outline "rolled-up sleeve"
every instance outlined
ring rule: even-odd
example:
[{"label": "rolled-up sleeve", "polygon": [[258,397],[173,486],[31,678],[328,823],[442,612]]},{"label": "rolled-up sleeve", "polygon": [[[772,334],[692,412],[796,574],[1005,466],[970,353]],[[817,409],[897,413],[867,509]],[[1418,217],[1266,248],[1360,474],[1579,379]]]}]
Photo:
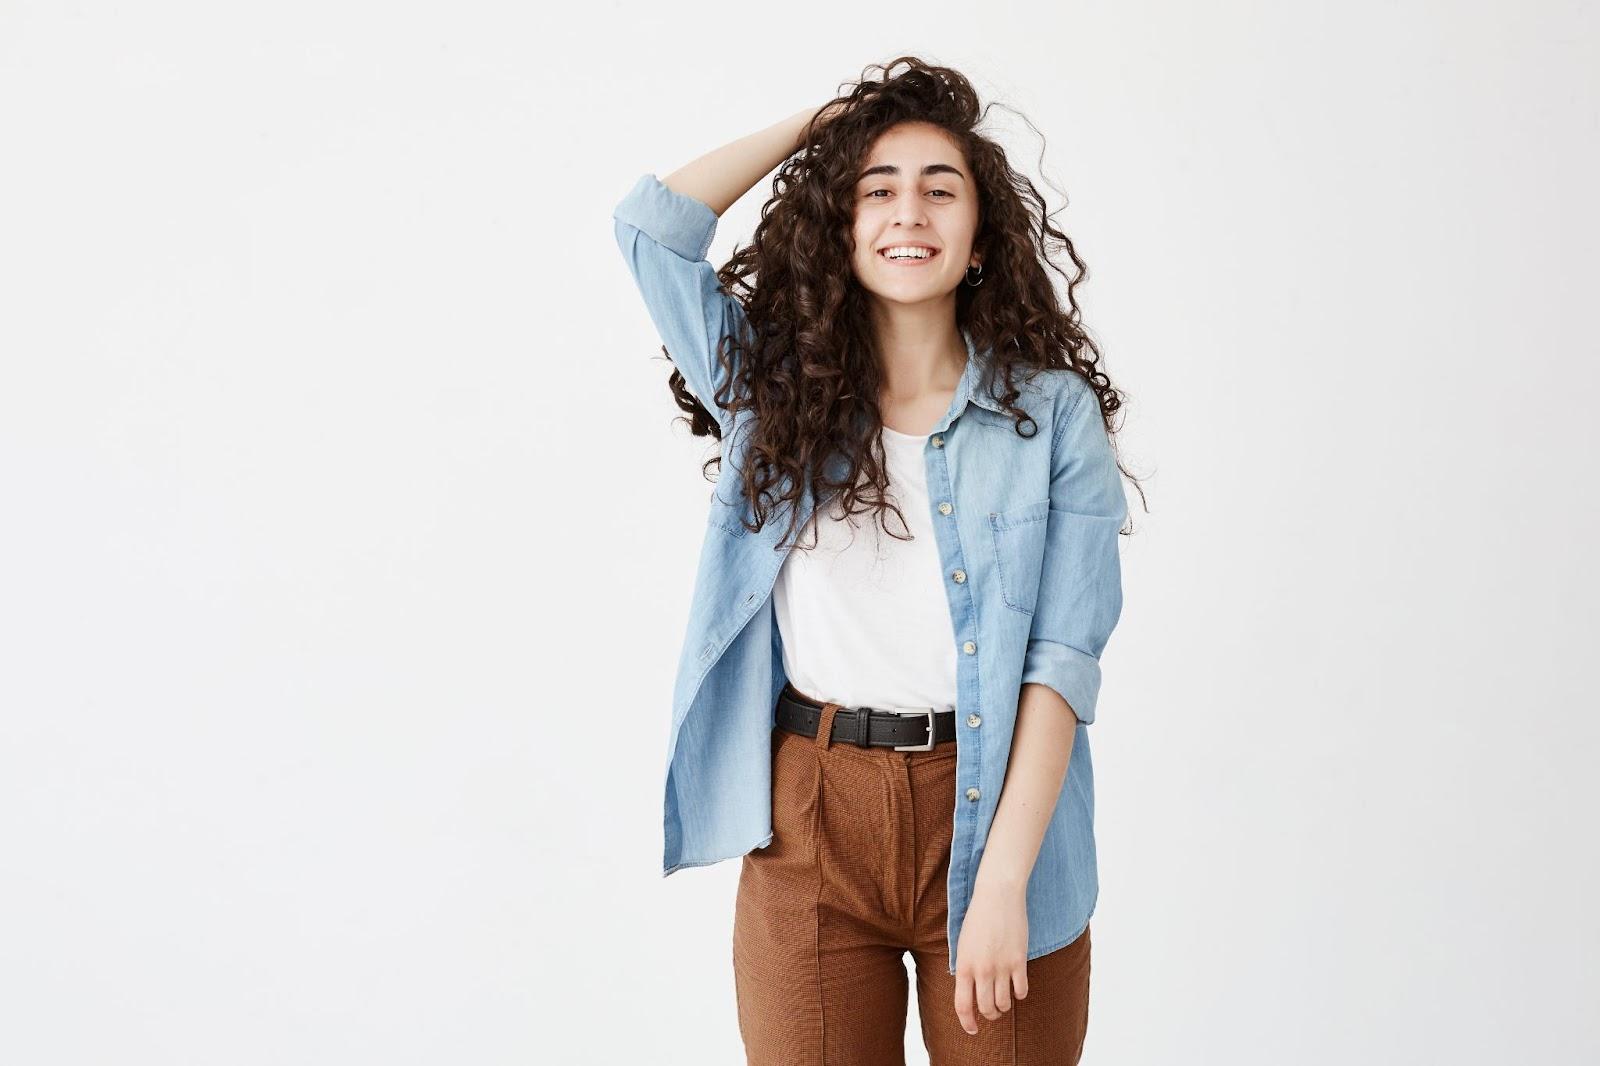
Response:
[{"label": "rolled-up sleeve", "polygon": [[721,288],[715,269],[706,259],[719,218],[707,204],[669,188],[652,173],[645,173],[613,210],[615,237],[669,356],[684,378],[689,391],[728,429],[728,417],[714,399],[728,381],[716,353],[723,337],[736,334],[743,320],[743,306]]},{"label": "rolled-up sleeve", "polygon": [[1127,514],[1126,497],[1096,395],[1085,380],[1075,375],[1055,400],[1067,413],[1058,419],[1052,445],[1050,499],[1042,577],[1025,656],[1022,683],[1041,683],[1060,693],[1083,724],[1093,723],[1101,681],[1100,657],[1120,616],[1122,603],[1119,532]]}]

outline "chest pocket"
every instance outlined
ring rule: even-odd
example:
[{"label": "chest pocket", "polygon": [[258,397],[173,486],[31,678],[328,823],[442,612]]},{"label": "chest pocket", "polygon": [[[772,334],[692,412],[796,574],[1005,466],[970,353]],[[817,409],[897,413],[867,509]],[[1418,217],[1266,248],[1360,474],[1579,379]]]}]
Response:
[{"label": "chest pocket", "polygon": [[1026,614],[1032,614],[1036,607],[1044,555],[1050,501],[1046,499],[1000,512],[990,512],[989,519],[992,542],[1003,601],[1010,608]]}]

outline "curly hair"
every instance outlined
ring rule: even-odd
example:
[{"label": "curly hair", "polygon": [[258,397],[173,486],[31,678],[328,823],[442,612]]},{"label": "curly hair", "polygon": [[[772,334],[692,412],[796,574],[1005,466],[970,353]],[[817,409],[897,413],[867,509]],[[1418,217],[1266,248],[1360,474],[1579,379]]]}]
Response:
[{"label": "curly hair", "polygon": [[[846,514],[900,512],[889,496],[878,399],[882,376],[869,315],[869,296],[850,267],[854,197],[859,167],[880,135],[901,122],[930,122],[951,136],[964,154],[978,189],[978,224],[973,247],[984,250],[984,285],[957,285],[956,322],[979,353],[988,349],[997,399],[1013,417],[1017,434],[1031,438],[1038,426],[1015,402],[1022,392],[1016,384],[1047,368],[1069,368],[1087,378],[1114,446],[1114,417],[1124,400],[1099,365],[1100,352],[1081,324],[1073,289],[1089,275],[1069,237],[1052,223],[1041,195],[1028,178],[1012,169],[1000,145],[975,129],[983,117],[977,94],[967,79],[952,69],[904,56],[866,69],[862,79],[822,108],[806,127],[799,150],[780,166],[752,239],[716,272],[719,284],[745,308],[745,335],[722,337],[717,354],[727,381],[712,401],[728,412],[753,411],[743,462],[736,464],[750,511],[745,527],[759,531],[775,510],[797,502],[807,479],[816,501],[837,493]],[[667,383],[694,436],[712,436],[725,446],[718,419],[691,393],[675,367]],[[1050,269],[1066,277],[1064,310],[1051,283]],[[1052,259],[1059,250],[1077,270],[1069,277]],[[779,548],[796,529],[797,507],[787,506],[791,521]],[[702,468],[721,467],[720,451]]]}]

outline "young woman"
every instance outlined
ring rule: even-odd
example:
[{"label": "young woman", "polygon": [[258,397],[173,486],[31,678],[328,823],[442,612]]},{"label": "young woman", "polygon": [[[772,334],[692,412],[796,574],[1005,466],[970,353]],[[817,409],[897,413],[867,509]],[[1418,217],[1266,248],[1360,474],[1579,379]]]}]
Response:
[{"label": "young woman", "polygon": [[[933,1064],[1077,1063],[1088,1023],[1089,921],[1097,898],[1092,771],[1085,727],[1095,719],[1102,651],[1121,611],[1118,535],[1128,513],[1109,420],[1121,404],[1080,321],[1071,289],[1086,273],[1068,238],[1045,217],[1042,198],[978,126],[978,97],[959,73],[902,56],[839,98],[720,148],[660,179],[645,173],[614,210],[616,237],[674,367],[668,383],[694,434],[715,436],[722,448],[676,687],[664,792],[664,873],[742,856],[731,951],[739,1021],[750,1064],[901,1064],[908,992],[905,953],[915,959],[921,1031]],[[752,241],[718,271],[705,260],[719,216],[776,166],[780,167]],[[1059,249],[1077,266],[1062,308],[1049,274]]]}]

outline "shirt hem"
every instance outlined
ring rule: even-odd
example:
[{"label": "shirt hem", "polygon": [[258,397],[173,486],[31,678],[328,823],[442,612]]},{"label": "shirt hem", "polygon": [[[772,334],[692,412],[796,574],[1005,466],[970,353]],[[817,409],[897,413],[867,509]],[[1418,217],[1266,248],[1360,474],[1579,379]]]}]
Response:
[{"label": "shirt hem", "polygon": [[728,860],[740,858],[756,848],[764,847],[771,843],[774,838],[774,834],[769,834],[750,847],[736,853],[702,860],[685,860],[664,868],[663,873],[664,878],[681,869],[692,867],[701,867],[714,865]]}]

